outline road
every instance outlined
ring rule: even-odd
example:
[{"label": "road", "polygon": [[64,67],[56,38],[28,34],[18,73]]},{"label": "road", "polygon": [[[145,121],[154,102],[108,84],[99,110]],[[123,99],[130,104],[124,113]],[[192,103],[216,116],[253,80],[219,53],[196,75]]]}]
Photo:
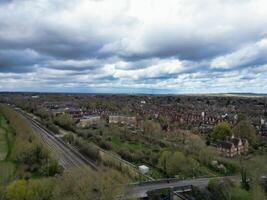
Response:
[{"label": "road", "polygon": [[[170,181],[169,183],[166,179],[166,181],[153,181],[141,184],[139,184],[129,185],[125,190],[125,194],[124,198],[127,199],[138,198],[142,198],[147,197],[147,192],[160,189],[171,188],[184,188],[188,186],[195,186],[199,188],[203,188],[207,186],[208,186],[209,181],[215,178],[196,178],[198,179],[182,180]],[[236,176],[227,177],[217,177],[217,179],[230,178],[230,179],[236,181],[240,179]]]},{"label": "road", "polygon": [[63,139],[58,137],[50,131],[45,128],[38,122],[31,118],[28,114],[23,111],[19,109],[15,110],[22,115],[29,123],[32,127],[35,132],[39,135],[43,142],[57,159],[58,159],[60,165],[66,170],[74,168],[81,168],[90,170],[91,169],[96,170],[98,169],[95,163],[84,156],[80,153],[74,148],[70,145],[63,141]]}]

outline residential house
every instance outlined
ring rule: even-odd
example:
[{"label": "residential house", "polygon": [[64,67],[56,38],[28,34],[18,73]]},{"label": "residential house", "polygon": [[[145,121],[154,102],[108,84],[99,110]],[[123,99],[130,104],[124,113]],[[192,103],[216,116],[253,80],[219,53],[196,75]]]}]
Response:
[{"label": "residential house", "polygon": [[233,157],[237,155],[245,154],[248,150],[248,145],[249,147],[248,141],[245,139],[235,138],[233,135],[230,140],[220,141],[217,145],[218,150],[220,155],[227,157]]}]

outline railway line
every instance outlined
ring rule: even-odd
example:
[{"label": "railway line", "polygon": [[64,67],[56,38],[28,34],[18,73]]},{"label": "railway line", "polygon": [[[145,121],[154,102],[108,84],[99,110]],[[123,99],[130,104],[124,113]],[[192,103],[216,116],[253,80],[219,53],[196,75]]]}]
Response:
[{"label": "railway line", "polygon": [[63,141],[63,139],[55,136],[52,132],[48,130],[26,113],[20,109],[18,108],[15,110],[22,115],[29,123],[37,134],[39,134],[40,137],[42,141],[49,149],[53,154],[54,156],[58,158],[59,163],[64,169],[79,168],[98,170],[98,168],[94,161],[90,160],[86,157],[81,154],[78,150],[74,148],[70,145]]}]

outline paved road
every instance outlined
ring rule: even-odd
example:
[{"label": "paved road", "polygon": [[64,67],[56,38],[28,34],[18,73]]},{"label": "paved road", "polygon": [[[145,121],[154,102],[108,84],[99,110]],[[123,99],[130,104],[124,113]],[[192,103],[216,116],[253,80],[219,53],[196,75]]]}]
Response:
[{"label": "paved road", "polygon": [[97,167],[94,162],[85,157],[74,148],[70,145],[64,142],[62,138],[56,137],[53,133],[49,131],[45,128],[38,122],[32,119],[28,114],[23,111],[19,109],[16,109],[30,124],[36,133],[38,133],[44,144],[46,144],[49,149],[58,159],[59,160],[59,164],[65,169],[78,168],[88,169],[92,169],[97,170]]},{"label": "paved road", "polygon": [[[136,198],[142,198],[147,197],[147,192],[150,191],[161,189],[170,188],[179,188],[179,187],[183,188],[189,186],[195,186],[201,188],[202,188],[206,187],[211,179],[214,179],[212,178],[200,178],[196,179],[184,180],[179,180],[170,182],[164,181],[154,181],[148,182],[144,184],[138,185],[140,184],[130,185],[125,189],[125,196],[123,196],[127,199]],[[230,178],[232,180],[238,180],[239,178],[235,176],[227,177],[227,178]],[[220,179],[226,178],[226,177],[220,177]]]}]

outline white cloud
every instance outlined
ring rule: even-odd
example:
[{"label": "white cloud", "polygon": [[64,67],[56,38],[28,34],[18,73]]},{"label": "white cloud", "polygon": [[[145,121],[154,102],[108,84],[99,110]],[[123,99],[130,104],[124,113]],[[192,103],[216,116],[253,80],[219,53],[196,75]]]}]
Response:
[{"label": "white cloud", "polygon": [[250,44],[232,53],[222,56],[220,56],[211,61],[211,66],[213,68],[224,69],[228,69],[251,65],[254,65],[263,64],[267,62],[267,39],[263,39],[253,44]]},{"label": "white cloud", "polygon": [[[0,64],[1,90],[5,88],[28,87],[33,84],[35,88],[46,87],[84,87],[122,88],[147,88],[162,89],[166,88],[172,91],[192,91],[233,90],[243,88],[254,91],[262,91],[266,82],[263,77],[266,73],[267,53],[267,2],[263,0],[165,0],[71,0],[67,1],[59,0],[34,0],[18,1],[0,4]],[[6,62],[14,58],[15,62]],[[22,59],[23,55],[30,58]],[[19,60],[17,55],[21,55]]]},{"label": "white cloud", "polygon": [[117,69],[117,63],[105,65],[104,69],[108,75],[109,74],[115,77],[116,78],[127,78],[127,79],[131,78],[136,80],[140,79],[153,78],[159,78],[163,76],[167,76],[171,75],[176,74],[183,71],[186,68],[180,60],[159,60],[157,63],[148,67],[139,69],[134,69],[128,70],[120,69],[121,67],[120,68],[121,63],[118,63],[119,65]]}]

